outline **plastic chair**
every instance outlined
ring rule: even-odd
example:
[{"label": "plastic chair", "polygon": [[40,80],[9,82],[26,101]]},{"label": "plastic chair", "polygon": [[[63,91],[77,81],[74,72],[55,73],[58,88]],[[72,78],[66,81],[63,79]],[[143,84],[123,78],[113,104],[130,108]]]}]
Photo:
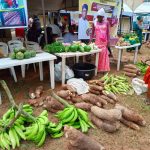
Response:
[{"label": "plastic chair", "polygon": [[[8,42],[8,46],[11,53],[12,51],[13,53],[14,49],[19,49],[23,48],[23,42],[22,42],[19,40],[12,40]],[[21,67],[22,77],[25,78],[25,65],[21,65]]]},{"label": "plastic chair", "polygon": [[[30,50],[35,50],[37,53],[39,49],[40,51],[40,47],[38,43],[30,41],[26,41],[26,43],[25,44],[27,49]],[[36,68],[35,64],[33,64],[34,68],[35,73],[36,72]],[[29,66],[29,64],[27,67],[28,70]]]},{"label": "plastic chair", "polygon": [[[2,51],[5,57],[6,56],[8,55],[8,45],[6,43],[0,42],[0,48]],[[17,82],[17,79],[16,74],[13,66],[12,68],[11,66],[10,71],[10,72],[13,77],[15,82]]]}]

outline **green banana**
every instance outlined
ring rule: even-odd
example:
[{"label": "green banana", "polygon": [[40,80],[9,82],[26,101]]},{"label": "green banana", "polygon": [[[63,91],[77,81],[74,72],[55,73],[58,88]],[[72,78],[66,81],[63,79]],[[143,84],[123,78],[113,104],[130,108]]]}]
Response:
[{"label": "green banana", "polygon": [[20,141],[15,129],[14,128],[13,126],[12,131],[16,142],[16,146],[19,147],[20,145]]},{"label": "green banana", "polygon": [[62,123],[60,123],[54,128],[50,128],[49,131],[50,133],[54,133],[59,132],[62,128],[63,127]]},{"label": "green banana", "polygon": [[63,136],[64,134],[64,132],[62,130],[61,132],[53,134],[51,134],[51,137],[54,138],[59,138]]},{"label": "green banana", "polygon": [[48,117],[48,113],[47,110],[44,110],[40,115],[40,116],[44,116]]},{"label": "green banana", "polygon": [[15,125],[14,128],[19,136],[23,139],[26,140],[26,138],[24,134],[24,133],[20,127],[20,126]]},{"label": "green banana", "polygon": [[75,122],[78,118],[78,113],[76,108],[74,108],[74,116],[72,120],[71,121],[71,122]]},{"label": "green banana", "polygon": [[82,120],[84,120],[87,124],[89,121],[89,120],[87,112],[83,111],[83,110],[78,108],[77,110],[78,114],[78,117],[79,115]]},{"label": "green banana", "polygon": [[38,123],[34,123],[32,126],[32,131],[28,133],[30,134],[25,135],[27,136],[25,137],[29,140],[33,140],[33,139],[36,135],[38,132],[39,128]]},{"label": "green banana", "polygon": [[16,142],[16,141],[12,128],[10,128],[9,133],[9,135],[11,143],[13,149],[15,149],[17,143]]},{"label": "green banana", "polygon": [[41,123],[45,125],[47,125],[49,122],[48,117],[44,116],[39,116],[37,120]]},{"label": "green banana", "polygon": [[62,120],[63,125],[64,124],[70,122],[71,122],[74,117],[75,113],[74,115],[74,111],[72,111],[72,113],[69,117]]},{"label": "green banana", "polygon": [[6,142],[6,138],[5,138],[3,133],[0,134],[0,139],[2,143],[2,144],[5,148],[9,150],[10,148],[9,143]]},{"label": "green banana", "polygon": [[40,147],[44,144],[46,136],[46,133],[44,129],[43,134],[38,144],[38,147]]}]

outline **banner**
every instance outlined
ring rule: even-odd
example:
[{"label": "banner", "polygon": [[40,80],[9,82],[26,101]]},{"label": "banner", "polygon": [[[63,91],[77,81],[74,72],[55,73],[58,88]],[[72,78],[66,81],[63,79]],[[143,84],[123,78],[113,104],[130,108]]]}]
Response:
[{"label": "banner", "polygon": [[0,0],[0,29],[11,28],[19,28],[26,27],[28,26],[28,22],[27,5],[27,1],[25,0]]},{"label": "banner", "polygon": [[[110,31],[112,37],[116,36],[118,28],[119,20],[121,9],[121,0],[79,0],[79,11],[83,13],[82,8],[82,7],[85,3],[88,7],[87,13],[87,17],[86,17],[89,22],[89,28],[91,28],[93,23],[93,21],[96,17],[97,15],[97,11],[102,8],[104,8],[105,12],[106,12],[107,16],[106,15],[108,22],[109,20],[111,28]],[[82,13],[80,16],[81,17]]]}]

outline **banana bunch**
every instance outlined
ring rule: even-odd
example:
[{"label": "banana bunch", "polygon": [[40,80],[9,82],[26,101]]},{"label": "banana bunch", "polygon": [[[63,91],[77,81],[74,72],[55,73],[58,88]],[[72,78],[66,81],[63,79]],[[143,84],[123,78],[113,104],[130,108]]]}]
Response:
[{"label": "banana bunch", "polygon": [[90,121],[88,115],[88,113],[81,109],[77,108],[73,106],[70,106],[68,107],[63,110],[58,112],[56,115],[61,121],[63,125],[68,125],[78,129],[81,129],[82,132],[87,132],[90,127],[91,127],[95,128],[94,127]]},{"label": "banana bunch", "polygon": [[20,141],[21,139],[26,140],[25,134],[24,133],[25,127],[23,125],[15,124],[13,126],[5,131],[4,130],[0,132],[0,146],[3,150],[4,149],[10,150],[11,149],[11,145],[14,150],[15,148],[20,146]]},{"label": "banana bunch", "polygon": [[58,138],[62,137],[64,133],[63,134],[62,127],[63,129],[63,124],[61,122],[57,124],[55,123],[49,122],[49,123],[46,129],[47,130],[47,134],[48,132],[52,138]]},{"label": "banana bunch", "polygon": [[42,146],[44,144],[47,133],[46,132],[46,126],[48,126],[49,122],[48,117],[48,113],[45,109],[36,119],[37,120],[30,125],[31,126],[26,127],[25,135],[27,140],[28,140],[32,141],[36,143],[38,147]]}]

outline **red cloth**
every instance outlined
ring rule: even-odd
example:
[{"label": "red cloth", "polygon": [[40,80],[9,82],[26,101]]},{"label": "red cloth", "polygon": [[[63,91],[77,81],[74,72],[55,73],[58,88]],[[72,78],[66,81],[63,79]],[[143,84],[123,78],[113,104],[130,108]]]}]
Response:
[{"label": "red cloth", "polygon": [[24,38],[25,34],[24,28],[17,28],[15,29],[16,35],[16,37],[19,37]]},{"label": "red cloth", "polygon": [[144,76],[145,85],[146,84],[148,84],[148,88],[150,88],[150,66],[149,66]]}]

